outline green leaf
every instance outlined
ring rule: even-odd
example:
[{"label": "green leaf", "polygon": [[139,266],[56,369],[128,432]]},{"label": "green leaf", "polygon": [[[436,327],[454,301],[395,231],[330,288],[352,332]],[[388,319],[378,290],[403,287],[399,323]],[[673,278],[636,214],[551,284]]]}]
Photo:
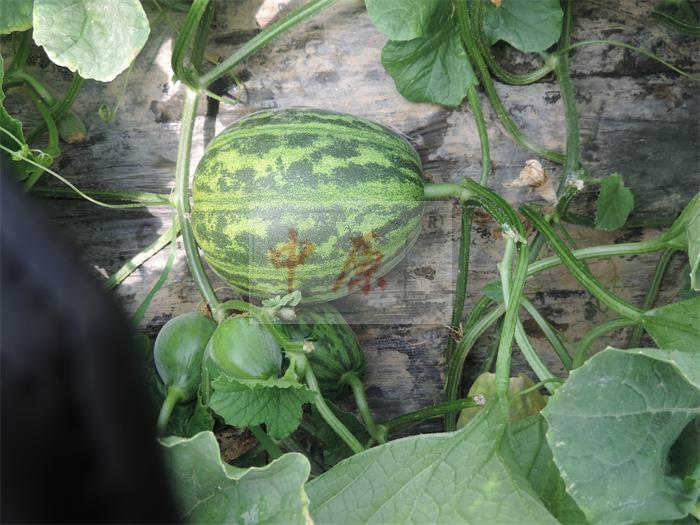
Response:
[{"label": "green leaf", "polygon": [[357,523],[536,523],[541,524],[556,523],[522,475],[514,458],[507,431],[507,409],[492,402],[462,430],[452,433],[419,435],[401,439],[368,450],[345,460],[307,485],[312,515],[316,524],[337,523],[341,519]]},{"label": "green leaf", "polygon": [[0,8],[0,35],[9,34],[16,31],[24,31],[32,28],[32,12],[33,0],[2,0]]},{"label": "green leaf", "polygon": [[646,356],[656,360],[665,362],[674,366],[679,374],[685,378],[688,382],[700,390],[700,343],[692,350],[684,350],[649,348],[628,349],[627,352]]},{"label": "green leaf", "polygon": [[623,523],[676,519],[686,516],[700,494],[700,482],[686,483],[684,479],[671,475],[666,469],[669,451],[684,429],[700,412],[700,391],[683,377],[676,367],[644,355],[608,348],[587,361],[583,366],[573,371],[565,384],[557,390],[542,413],[549,424],[547,440],[552,450],[554,459],[566,483],[567,490],[592,523]]},{"label": "green leaf", "polygon": [[560,523],[576,525],[587,523],[585,517],[572,498],[566,491],[564,482],[553,460],[551,451],[545,437],[547,426],[543,416],[537,415],[525,419],[513,426],[512,433],[515,456],[519,465],[533,488],[540,497],[548,509],[557,519]]},{"label": "green leaf", "polygon": [[262,424],[267,425],[267,431],[271,437],[279,439],[287,436],[295,430],[301,422],[303,405],[314,401],[316,394],[300,383],[283,378],[262,380],[249,380],[235,379],[222,374],[212,381],[213,392],[208,405],[231,426],[246,427]]},{"label": "green leaf", "polygon": [[161,441],[164,458],[180,508],[182,520],[191,523],[258,523],[287,525],[292,524],[304,525],[309,522],[308,513],[308,501],[303,486],[310,472],[308,460],[301,454],[286,454],[263,468],[239,469],[224,463],[221,459],[217,441],[213,433],[203,432],[189,439],[167,438]]},{"label": "green leaf", "polygon": [[691,211],[685,230],[688,244],[688,252],[690,271],[690,285],[693,290],[700,291],[700,199],[696,199],[696,204]]},{"label": "green leaf", "polygon": [[392,40],[398,41],[411,40],[425,35],[429,28],[431,18],[441,0],[365,0],[366,7],[370,18],[379,31]]},{"label": "green leaf", "polygon": [[74,0],[67,5],[65,0],[35,0],[33,13],[34,31],[34,39],[37,45],[43,46],[47,54],[52,61],[73,71],[77,70],[82,77],[107,82],[113,80],[117,75],[128,67],[146,42],[149,32],[149,22],[139,0]]},{"label": "green leaf", "polygon": [[558,0],[503,0],[498,7],[491,2],[486,2],[484,25],[485,33],[492,44],[499,40],[503,40],[523,52],[531,52],[544,51],[558,41],[562,27],[563,14]]},{"label": "green leaf", "polygon": [[[514,423],[530,416],[538,414],[546,404],[545,398],[537,391],[522,395],[517,394],[535,385],[533,381],[522,373],[517,376],[510,378],[508,391],[510,422]],[[498,389],[496,382],[496,375],[488,372],[479,375],[470,388],[467,397],[474,399],[482,398],[482,405],[491,400],[496,398]],[[481,411],[482,406],[465,408],[461,411],[457,424],[457,428],[462,428]]]},{"label": "green leaf", "polygon": [[595,228],[603,230],[614,230],[623,226],[634,206],[634,197],[630,189],[624,186],[624,182],[621,175],[617,174],[612,174],[602,180],[601,187],[597,202],[597,208],[595,220]]},{"label": "green leaf", "polygon": [[407,41],[388,41],[382,52],[382,64],[394,80],[398,91],[409,100],[417,102],[431,102],[451,107],[457,107],[466,95],[468,86],[477,84],[477,80],[462,45],[458,27],[454,19],[443,9],[438,9],[431,24],[431,28],[426,36]]},{"label": "green leaf", "polygon": [[[689,235],[691,231],[688,227],[691,218],[700,214],[700,193],[697,193],[688,203],[670,227],[661,237],[667,246],[673,248],[687,252],[689,249]],[[694,242],[700,242],[695,234]],[[693,228],[693,232],[697,231]]]},{"label": "green leaf", "polygon": [[681,300],[686,300],[694,298],[700,296],[700,291],[696,291],[691,288],[691,281],[690,268],[689,264],[686,264],[681,272],[682,274],[681,287],[678,295]]},{"label": "green leaf", "polygon": [[641,320],[645,330],[650,334],[660,348],[670,348],[683,351],[696,352],[700,347],[700,296],[692,299],[675,303],[645,312]]}]

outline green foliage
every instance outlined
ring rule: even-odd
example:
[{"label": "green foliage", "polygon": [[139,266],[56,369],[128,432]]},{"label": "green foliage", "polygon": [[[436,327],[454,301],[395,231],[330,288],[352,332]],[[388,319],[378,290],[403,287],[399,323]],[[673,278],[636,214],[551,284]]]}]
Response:
[{"label": "green foliage", "polygon": [[586,523],[585,517],[572,498],[566,491],[565,484],[553,459],[551,450],[547,443],[545,435],[547,428],[546,422],[541,415],[527,417],[512,427],[513,444],[516,459],[529,483],[545,504],[548,509],[557,519],[562,524],[580,525]]},{"label": "green foliage", "polygon": [[0,35],[9,34],[16,31],[24,31],[32,27],[32,16],[33,0],[2,0],[0,7]]},{"label": "green foliage", "polygon": [[[629,352],[608,348],[572,373],[568,381],[556,391],[543,413],[549,425],[547,439],[568,491],[592,523],[648,522],[682,518],[686,516],[700,494],[700,480],[666,472],[667,458],[672,446],[686,426],[700,414],[700,389],[687,381],[681,370],[682,363],[673,362],[671,353],[663,362],[650,357],[643,351]],[[698,465],[686,465],[692,471]]]},{"label": "green foliage", "polygon": [[313,402],[316,394],[302,384],[286,378],[258,380],[235,379],[222,374],[212,381],[213,390],[209,405],[227,423],[234,426],[243,427],[265,424],[269,435],[274,438],[283,438],[292,433],[301,424],[303,404]]},{"label": "green foliage", "polygon": [[651,310],[645,313],[642,318],[642,324],[646,330],[652,337],[659,347],[664,348],[690,352],[697,351],[700,346],[700,296],[691,299]]},{"label": "green foliage", "polygon": [[308,500],[304,491],[304,483],[309,476],[310,467],[307,459],[299,454],[286,454],[263,468],[239,469],[226,464],[221,459],[216,438],[211,432],[202,432],[189,439],[167,438],[161,441],[164,459],[176,494],[182,521],[190,523],[264,523],[286,525],[307,525],[308,521]]},{"label": "green foliage", "polygon": [[499,40],[503,40],[523,52],[534,52],[546,50],[558,41],[562,27],[563,13],[558,0],[502,0],[498,6],[490,1],[485,2],[486,6],[484,25],[485,33],[492,44]]},{"label": "green foliage", "polygon": [[431,102],[450,107],[459,106],[466,95],[467,87],[477,83],[476,78],[460,41],[459,30],[456,24],[448,20],[437,20],[436,24],[441,28],[433,31],[427,36],[408,41],[389,41],[382,51],[382,64],[395,81],[398,91],[409,100],[417,102]]},{"label": "green foliage", "polygon": [[424,36],[426,27],[428,27],[431,18],[440,4],[440,0],[365,0],[368,13],[372,21],[379,31],[392,40],[398,41],[411,40]]},{"label": "green foliage", "polygon": [[558,523],[541,502],[522,474],[514,456],[507,430],[507,410],[497,403],[491,403],[463,429],[454,433],[421,435],[390,442],[347,459],[307,485],[313,518],[317,524],[336,523],[339,517],[350,516],[355,523]]},{"label": "green foliage", "polygon": [[597,202],[597,207],[595,219],[595,227],[602,230],[614,230],[623,226],[634,206],[634,196],[631,190],[624,186],[624,182],[622,176],[618,174],[612,174],[602,180],[600,192]]},{"label": "green foliage", "polygon": [[35,0],[33,16],[34,39],[37,44],[43,47],[49,57],[54,63],[80,73],[82,77],[106,82],[110,81],[129,66],[144,45],[149,34],[149,22],[139,0],[77,0],[66,6],[65,0]]},{"label": "green foliage", "polygon": [[696,291],[700,291],[700,199],[695,198],[695,205],[692,209],[685,228],[688,245],[688,254],[690,270],[690,284],[692,289]]}]

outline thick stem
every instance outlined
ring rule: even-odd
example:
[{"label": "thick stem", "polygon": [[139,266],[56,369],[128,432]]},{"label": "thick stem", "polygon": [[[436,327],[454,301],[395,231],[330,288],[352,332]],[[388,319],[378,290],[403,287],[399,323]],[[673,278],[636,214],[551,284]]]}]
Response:
[{"label": "thick stem", "polygon": [[381,444],[385,443],[387,438],[386,431],[380,428],[376,423],[373,415],[367,401],[363,383],[356,374],[352,372],[348,372],[342,376],[340,382],[349,385],[352,390],[356,405],[369,434],[375,441]]},{"label": "thick stem", "polygon": [[351,432],[347,428],[335,415],[325,401],[320,391],[319,385],[313,372],[312,367],[307,365],[305,373],[306,382],[308,387],[317,394],[314,403],[316,408],[321,416],[326,422],[347,445],[355,453],[363,452],[365,449]]},{"label": "thick stem", "polygon": [[273,459],[277,459],[281,457],[284,453],[280,448],[267,434],[260,426],[252,426],[248,428],[254,436],[258,442],[264,449]]},{"label": "thick stem", "polygon": [[530,367],[541,382],[546,382],[548,390],[553,393],[556,388],[550,385],[554,377],[543,362],[542,362],[528,338],[521,321],[518,319],[516,324],[515,337],[516,342],[527,362]]},{"label": "thick stem", "polygon": [[7,76],[9,76],[15,71],[23,69],[27,61],[33,40],[32,35],[32,29],[30,29],[21,33],[20,41],[16,50],[12,61],[7,72]]},{"label": "thick stem", "polygon": [[470,408],[480,406],[472,399],[461,399],[452,401],[445,402],[407,413],[384,422],[380,425],[385,427],[390,433],[399,428],[416,424],[428,419],[442,417],[450,413],[455,414],[465,408]]},{"label": "thick stem", "polygon": [[509,134],[516,142],[540,156],[562,164],[566,158],[561,153],[544,148],[532,142],[521,131],[512,119],[503,104],[496,90],[485,62],[477,46],[471,25],[469,12],[465,1],[459,0],[453,0],[459,23],[460,33],[470,59],[477,69],[484,89],[494,110]]},{"label": "thick stem", "polygon": [[[206,11],[209,0],[194,0],[188,12],[188,15],[177,39],[172,53],[171,64],[175,76],[193,90],[196,90],[197,84],[196,72],[191,70],[186,67],[185,62],[186,54],[195,38],[200,22]],[[200,42],[199,46],[203,46]]]},{"label": "thick stem", "polygon": [[[660,287],[669,265],[670,261],[676,250],[672,248],[668,248],[663,251],[655,269],[653,278],[646,295],[641,309],[645,311],[653,307],[659,292]],[[628,348],[635,348],[640,345],[643,328],[641,324],[636,324],[633,330],[627,345]]]},{"label": "thick stem", "polygon": [[[463,314],[468,284],[469,259],[471,240],[471,231],[473,212],[471,208],[465,206],[462,210],[462,216],[460,232],[458,271],[451,321],[452,332],[449,337],[446,352],[446,362],[449,363],[457,341],[453,333],[458,331]],[[480,141],[482,164],[481,174],[479,184],[486,185],[490,171],[490,151],[488,134],[475,85],[470,85],[467,90],[467,97],[477,128]]]},{"label": "thick stem", "polygon": [[175,406],[182,398],[182,393],[181,389],[175,386],[169,386],[167,392],[167,393],[160,410],[157,422],[158,433],[162,435],[166,432],[167,426]]},{"label": "thick stem", "polygon": [[[52,105],[51,110],[51,114],[54,120],[58,122],[72,106],[85,80],[78,73],[74,73],[73,78],[69,87],[63,98],[58,104]],[[29,133],[27,138],[27,142],[30,143],[42,133],[46,128],[46,124],[42,123]]]},{"label": "thick stem", "polygon": [[515,275],[511,283],[511,269],[513,256],[516,249],[515,240],[506,238],[506,247],[503,258],[499,266],[499,270],[503,292],[503,298],[506,310],[501,331],[496,360],[496,385],[499,396],[506,400],[509,385],[512,344],[519,317],[518,318],[519,305],[525,281],[528,257],[528,251],[525,245],[519,246],[518,257]]},{"label": "thick stem", "polygon": [[[58,141],[58,131],[54,120],[45,104],[37,93],[30,91],[32,101],[44,120],[48,130],[48,143],[45,149],[46,153],[54,157],[59,154]],[[40,170],[31,174],[24,183],[24,190],[29,191],[36,183],[44,173],[44,170]]]},{"label": "thick stem", "polygon": [[219,301],[204,269],[194,237],[190,221],[189,181],[191,148],[194,125],[199,97],[198,93],[190,88],[186,88],[177,157],[175,179],[175,200],[178,218],[182,232],[183,242],[190,271],[201,295],[214,312],[219,304]]},{"label": "thick stem", "polygon": [[576,347],[573,363],[573,369],[580,367],[586,360],[588,356],[588,349],[595,340],[609,332],[622,328],[636,324],[635,321],[628,319],[614,319],[595,326],[585,334],[583,338],[578,343]]},{"label": "thick stem", "polygon": [[504,69],[497,61],[491,50],[491,46],[486,37],[483,24],[484,24],[485,2],[489,0],[477,0],[473,3],[474,7],[474,22],[473,26],[474,30],[475,38],[478,48],[488,67],[497,78],[503,82],[513,85],[526,85],[531,84],[541,79],[551,73],[553,68],[550,62],[548,61],[537,69],[525,74],[514,74]]},{"label": "thick stem", "polygon": [[[504,313],[505,307],[501,304],[486,315],[477,320],[473,325],[469,327],[460,341],[457,347],[454,355],[448,367],[446,385],[446,401],[450,402],[456,400],[459,394],[460,381],[464,365],[469,352],[480,336]],[[453,413],[447,413],[445,419],[445,427],[446,431],[451,431],[455,429],[456,425],[456,415]]]},{"label": "thick stem", "polygon": [[525,204],[520,210],[542,234],[549,245],[566,266],[572,274],[587,290],[604,304],[625,318],[636,321],[640,319],[643,313],[642,311],[624,301],[601,285],[599,281],[593,277],[581,262],[577,259],[540,214]]},{"label": "thick stem", "polygon": [[338,0],[312,0],[306,4],[292,11],[286,16],[272,24],[248,41],[235,52],[211,70],[200,77],[199,86],[204,89],[226,74],[233,68],[283,33],[311,17],[320,11],[334,4]]}]

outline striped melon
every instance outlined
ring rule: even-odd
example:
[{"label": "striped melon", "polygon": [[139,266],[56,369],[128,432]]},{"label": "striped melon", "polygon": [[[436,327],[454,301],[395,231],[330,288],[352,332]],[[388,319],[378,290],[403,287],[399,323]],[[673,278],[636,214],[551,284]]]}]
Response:
[{"label": "striped melon", "polygon": [[239,291],[262,298],[299,290],[306,303],[331,300],[357,290],[367,290],[401,260],[420,233],[424,186],[420,158],[405,138],[382,126],[353,116],[312,109],[288,109],[256,112],[230,125],[209,144],[196,170],[193,185],[192,225],[195,237],[206,259],[215,272]]}]

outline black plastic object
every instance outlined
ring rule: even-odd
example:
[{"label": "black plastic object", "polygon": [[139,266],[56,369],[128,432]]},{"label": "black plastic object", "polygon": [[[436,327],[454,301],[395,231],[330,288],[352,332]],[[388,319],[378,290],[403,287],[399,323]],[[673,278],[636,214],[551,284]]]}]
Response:
[{"label": "black plastic object", "polygon": [[177,522],[177,516],[155,438],[155,417],[143,379],[143,369],[130,327],[104,292],[52,230],[39,208],[16,186],[11,168],[12,162],[2,155],[0,180],[1,276],[0,310],[1,372],[1,475],[0,518],[3,523],[130,523]]}]

